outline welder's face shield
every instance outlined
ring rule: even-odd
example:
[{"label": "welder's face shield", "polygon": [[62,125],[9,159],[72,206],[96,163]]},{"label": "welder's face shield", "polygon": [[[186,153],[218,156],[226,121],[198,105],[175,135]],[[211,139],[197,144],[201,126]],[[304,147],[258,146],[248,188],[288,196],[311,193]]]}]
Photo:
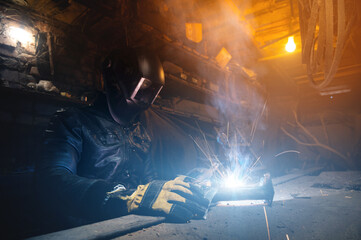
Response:
[{"label": "welder's face shield", "polygon": [[136,104],[144,108],[148,108],[155,100],[162,89],[163,85],[159,83],[152,82],[152,81],[146,78],[142,77],[132,93],[130,97],[131,101],[132,101]]},{"label": "welder's face shield", "polygon": [[150,107],[157,97],[165,83],[163,68],[159,58],[154,53],[140,49],[129,49],[126,51],[116,51],[107,58],[103,64],[103,76],[107,99],[108,106],[110,113],[115,121],[119,123],[129,122],[134,116]]}]

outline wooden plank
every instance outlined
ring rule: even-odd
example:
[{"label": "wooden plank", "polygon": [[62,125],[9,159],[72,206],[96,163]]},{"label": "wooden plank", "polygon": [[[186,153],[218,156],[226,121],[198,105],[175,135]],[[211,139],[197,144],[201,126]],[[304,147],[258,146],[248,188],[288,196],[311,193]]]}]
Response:
[{"label": "wooden plank", "polygon": [[108,239],[116,237],[148,227],[161,223],[165,221],[165,217],[140,216],[138,215],[129,215],[121,217],[91,224],[57,232],[52,233],[34,237],[28,239],[35,240],[61,240],[65,239],[78,240],[91,240]]}]

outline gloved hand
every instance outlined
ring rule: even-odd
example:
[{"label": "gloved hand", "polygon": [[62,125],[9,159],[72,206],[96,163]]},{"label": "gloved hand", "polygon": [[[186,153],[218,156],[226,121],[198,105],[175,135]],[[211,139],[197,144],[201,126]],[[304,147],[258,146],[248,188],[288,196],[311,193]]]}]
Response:
[{"label": "gloved hand", "polygon": [[193,183],[191,178],[185,176],[181,176],[169,181],[153,181],[145,185],[139,185],[136,191],[130,196],[120,197],[127,202],[128,213],[129,212],[149,214],[155,215],[154,214],[166,215],[169,219],[177,221],[187,221],[196,216],[203,216],[208,208],[209,202],[208,200],[204,198],[203,193],[200,187]]}]

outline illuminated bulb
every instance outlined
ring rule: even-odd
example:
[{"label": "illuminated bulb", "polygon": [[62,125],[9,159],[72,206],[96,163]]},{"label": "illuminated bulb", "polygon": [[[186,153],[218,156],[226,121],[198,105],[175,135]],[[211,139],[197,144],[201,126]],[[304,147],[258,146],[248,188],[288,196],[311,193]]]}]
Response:
[{"label": "illuminated bulb", "polygon": [[10,27],[9,34],[11,38],[22,43],[23,44],[28,44],[34,42],[33,36],[32,34],[28,32],[23,29],[15,27]]},{"label": "illuminated bulb", "polygon": [[290,52],[294,52],[296,48],[296,45],[294,41],[294,37],[292,36],[288,38],[288,41],[285,47],[286,51],[292,53]]}]

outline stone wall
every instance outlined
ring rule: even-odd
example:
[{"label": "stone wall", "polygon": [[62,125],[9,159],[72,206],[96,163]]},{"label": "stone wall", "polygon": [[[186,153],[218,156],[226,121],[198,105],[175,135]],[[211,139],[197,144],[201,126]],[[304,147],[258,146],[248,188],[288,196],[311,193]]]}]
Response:
[{"label": "stone wall", "polygon": [[[98,53],[97,45],[90,41],[77,30],[63,24],[56,24],[41,20],[37,20],[18,11],[13,13],[6,9],[0,9],[2,13],[0,20],[0,86],[19,88],[27,88],[31,87],[36,88],[40,80],[50,81],[59,91],[53,90],[53,94],[60,94],[64,96],[80,99],[83,94],[92,90],[101,88],[100,77],[100,67],[101,57]],[[41,86],[37,89],[45,90]],[[50,90],[45,88],[46,92]]]},{"label": "stone wall", "polygon": [[89,96],[96,90],[101,89],[100,74],[101,56],[96,45],[89,40],[76,29],[59,22],[52,22],[40,17],[34,17],[27,13],[0,6],[0,134],[0,150],[2,154],[0,164],[1,170],[0,175],[5,175],[22,172],[32,171],[35,162],[41,147],[42,135],[48,123],[50,117],[57,109],[68,106],[84,104],[92,100]]}]

